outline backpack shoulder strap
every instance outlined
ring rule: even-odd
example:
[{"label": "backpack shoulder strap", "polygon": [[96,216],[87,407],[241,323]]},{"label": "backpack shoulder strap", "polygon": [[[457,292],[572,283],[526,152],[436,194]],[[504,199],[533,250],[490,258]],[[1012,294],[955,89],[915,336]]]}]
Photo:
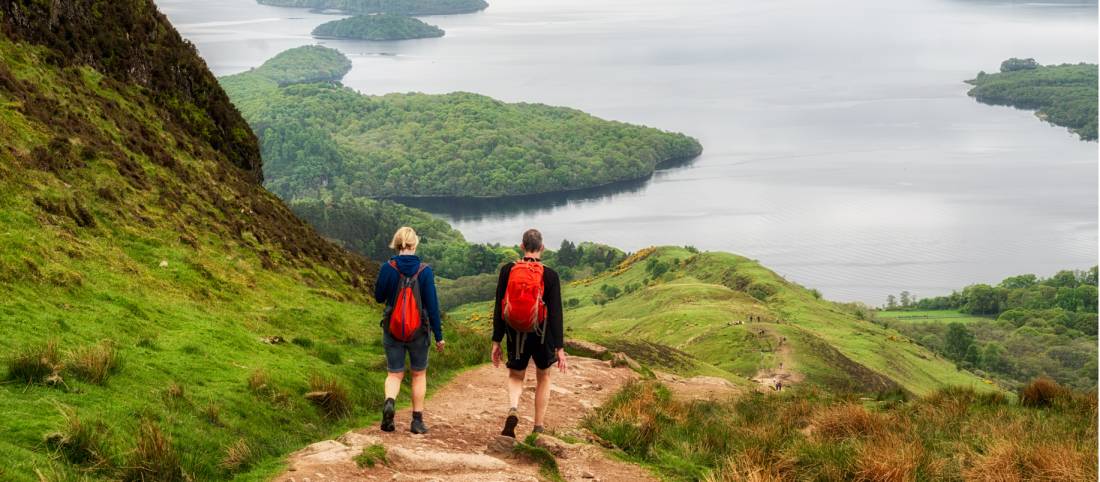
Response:
[{"label": "backpack shoulder strap", "polygon": [[419,275],[427,268],[428,268],[428,265],[424,263],[421,263],[418,268],[416,272],[412,277],[417,279]]}]

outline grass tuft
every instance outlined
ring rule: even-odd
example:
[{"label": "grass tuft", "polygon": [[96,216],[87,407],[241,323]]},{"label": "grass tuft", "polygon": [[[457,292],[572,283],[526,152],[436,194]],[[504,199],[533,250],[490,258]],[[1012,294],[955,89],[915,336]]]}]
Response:
[{"label": "grass tuft", "polygon": [[103,472],[109,470],[114,464],[109,437],[108,427],[102,421],[96,421],[88,423],[81,419],[73,408],[58,404],[58,408],[63,418],[63,423],[59,430],[46,436],[46,443],[49,448],[57,452],[68,462],[92,472]]},{"label": "grass tuft", "polygon": [[315,355],[320,359],[332,365],[337,365],[342,363],[342,357],[340,351],[336,347],[326,344],[318,344],[315,349]]},{"label": "grass tuft", "polygon": [[306,394],[306,398],[319,407],[326,417],[332,419],[341,419],[351,415],[352,407],[347,389],[335,378],[314,375],[309,380],[310,392]]},{"label": "grass tuft", "polygon": [[859,404],[850,403],[824,409],[813,418],[812,425],[815,436],[826,441],[842,441],[849,438],[867,437],[879,433],[883,428],[884,424],[881,416],[871,412]]},{"label": "grass tuft", "polygon": [[213,402],[210,402],[201,409],[201,415],[203,419],[212,425],[217,426],[222,426],[221,415],[221,407]]},{"label": "grass tuft", "polygon": [[180,457],[174,448],[171,440],[152,420],[144,419],[141,423],[136,441],[136,446],[130,457],[122,478],[131,481],[145,481],[174,482],[191,480],[183,471]]},{"label": "grass tuft", "polygon": [[290,342],[298,346],[306,349],[310,348],[314,345],[313,341],[309,338],[303,337],[295,337]]},{"label": "grass tuft", "polygon": [[245,439],[241,438],[234,443],[225,448],[225,454],[219,466],[228,472],[233,473],[244,471],[252,464],[255,459],[255,455],[251,447]]},{"label": "grass tuft", "polygon": [[118,372],[122,365],[122,359],[113,342],[109,341],[103,341],[97,344],[80,349],[71,353],[69,362],[66,366],[66,370],[71,373],[78,379],[97,385],[103,385],[110,376]]},{"label": "grass tuft", "polygon": [[387,464],[386,449],[382,444],[375,444],[364,448],[361,454],[357,455],[354,459],[357,464],[360,468],[372,468],[379,463],[383,464]]},{"label": "grass tuft", "polygon": [[1069,398],[1071,394],[1069,390],[1063,387],[1051,379],[1043,377],[1033,381],[1022,389],[1020,396],[1021,405],[1029,407],[1049,407],[1055,404],[1057,401]]},{"label": "grass tuft", "polygon": [[557,482],[562,482],[564,479],[561,474],[556,458],[549,451],[542,447],[536,446],[536,441],[538,437],[538,433],[532,433],[523,441],[516,444],[513,448],[513,453],[526,458],[540,465],[540,473],[545,479]]},{"label": "grass tuft", "polygon": [[11,356],[7,359],[7,379],[28,384],[44,383],[51,377],[56,376],[61,367],[58,345],[56,340],[51,340],[41,345],[30,347]]}]

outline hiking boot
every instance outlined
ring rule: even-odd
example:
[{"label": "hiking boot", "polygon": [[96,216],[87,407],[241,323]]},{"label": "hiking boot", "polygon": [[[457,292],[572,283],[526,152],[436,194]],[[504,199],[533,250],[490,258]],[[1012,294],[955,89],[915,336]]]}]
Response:
[{"label": "hiking boot", "polygon": [[424,423],[422,417],[422,413],[418,412],[414,412],[412,421],[410,427],[410,432],[417,434],[425,434],[429,432],[428,427]]},{"label": "hiking boot", "polygon": [[395,413],[395,403],[394,399],[386,399],[384,405],[381,426],[381,430],[385,432],[391,432],[395,431],[394,419]]},{"label": "hiking boot", "polygon": [[542,434],[544,431],[544,427],[540,425],[538,425],[533,428],[532,433],[538,434]]},{"label": "hiking boot", "polygon": [[516,438],[515,431],[516,427],[519,421],[518,417],[514,414],[510,414],[507,418],[504,428],[501,433],[501,435],[512,438]]}]

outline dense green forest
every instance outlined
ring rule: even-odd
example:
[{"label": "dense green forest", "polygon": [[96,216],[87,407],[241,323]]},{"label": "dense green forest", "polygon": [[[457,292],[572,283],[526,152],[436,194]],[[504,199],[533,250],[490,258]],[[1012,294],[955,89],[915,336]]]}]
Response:
[{"label": "dense green forest", "polygon": [[1097,65],[1084,63],[1041,66],[1033,59],[1013,59],[1003,61],[1000,73],[990,74],[981,71],[976,78],[966,82],[975,86],[967,93],[984,104],[1005,105],[1023,109],[1036,110],[1039,117],[1056,125],[1067,127],[1085,140],[1097,140],[1098,102],[1098,74]]},{"label": "dense green forest", "polygon": [[[268,60],[260,67],[252,69],[247,73],[227,78],[237,81],[250,80],[260,78],[280,86],[302,83],[339,81],[349,72],[352,66],[350,59],[335,50],[319,46],[305,46],[285,51]],[[244,90],[242,85],[239,90]],[[226,79],[220,79],[224,83]]]},{"label": "dense green forest", "polygon": [[[694,138],[640,126],[603,120],[573,109],[526,103],[510,104],[472,93],[454,93],[445,95],[397,94],[369,97],[330,82],[282,86],[266,80],[277,66],[267,64],[259,69],[223,79],[223,86],[261,139],[268,188],[286,200],[350,196],[378,198],[428,196],[497,197],[582,189],[647,177],[663,162],[697,156],[702,148]],[[314,48],[296,49],[292,58],[316,56],[321,67],[330,68],[329,53]]]},{"label": "dense green forest", "polygon": [[364,15],[328,22],[320,25],[311,32],[314,37],[382,41],[440,37],[444,36],[444,31],[436,26],[428,24],[418,19],[396,14],[377,14],[373,15]]},{"label": "dense green forest", "polygon": [[259,4],[275,6],[309,8],[323,10],[338,10],[350,13],[357,14],[391,13],[405,15],[440,15],[470,13],[482,10],[488,7],[488,3],[483,0],[257,0]]},{"label": "dense green forest", "polygon": [[902,295],[902,303],[876,317],[878,321],[898,330],[914,340],[970,369],[979,369],[1016,386],[1038,376],[1045,375],[1067,385],[1079,388],[1094,388],[1097,382],[1097,267],[1085,271],[1062,271],[1045,280],[1032,274],[1009,277],[996,286],[981,284],[969,286],[948,296],[929,298],[909,303],[907,293]]}]

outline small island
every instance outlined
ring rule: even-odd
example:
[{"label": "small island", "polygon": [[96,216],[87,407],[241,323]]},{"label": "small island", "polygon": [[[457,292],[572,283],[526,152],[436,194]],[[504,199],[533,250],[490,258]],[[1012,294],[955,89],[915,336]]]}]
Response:
[{"label": "small island", "polygon": [[414,18],[396,14],[373,14],[353,17],[324,23],[313,30],[312,35],[318,38],[348,39],[355,40],[386,41],[442,37],[445,33],[442,29]]},{"label": "small island", "polygon": [[388,13],[413,16],[426,15],[443,15],[471,13],[483,10],[489,6],[485,0],[257,0],[258,4],[273,6],[307,8],[318,10],[335,10],[353,14],[363,15],[367,14]]},{"label": "small island", "polygon": [[1034,59],[1011,58],[1001,64],[1000,73],[988,74],[981,71],[976,78],[966,82],[975,86],[967,93],[978,101],[986,104],[1011,106],[1021,109],[1034,110],[1039,118],[1056,125],[1068,128],[1083,140],[1097,140],[1098,102],[1098,68],[1096,64],[1081,63],[1043,66]]},{"label": "small island", "polygon": [[[258,69],[221,79],[221,84],[261,140],[267,188],[289,202],[300,198],[323,199],[330,197],[399,198],[420,197],[495,198],[581,190],[644,179],[665,163],[694,158],[703,150],[697,140],[683,134],[662,131],[655,128],[601,119],[575,109],[531,103],[507,103],[478,94],[459,92],[441,95],[413,93],[366,96],[337,82],[299,82],[289,86],[284,80],[305,78],[300,72],[313,59],[324,72],[332,71],[342,53],[321,47],[308,47],[282,53]],[[279,73],[278,65],[292,65],[292,76]]]}]

